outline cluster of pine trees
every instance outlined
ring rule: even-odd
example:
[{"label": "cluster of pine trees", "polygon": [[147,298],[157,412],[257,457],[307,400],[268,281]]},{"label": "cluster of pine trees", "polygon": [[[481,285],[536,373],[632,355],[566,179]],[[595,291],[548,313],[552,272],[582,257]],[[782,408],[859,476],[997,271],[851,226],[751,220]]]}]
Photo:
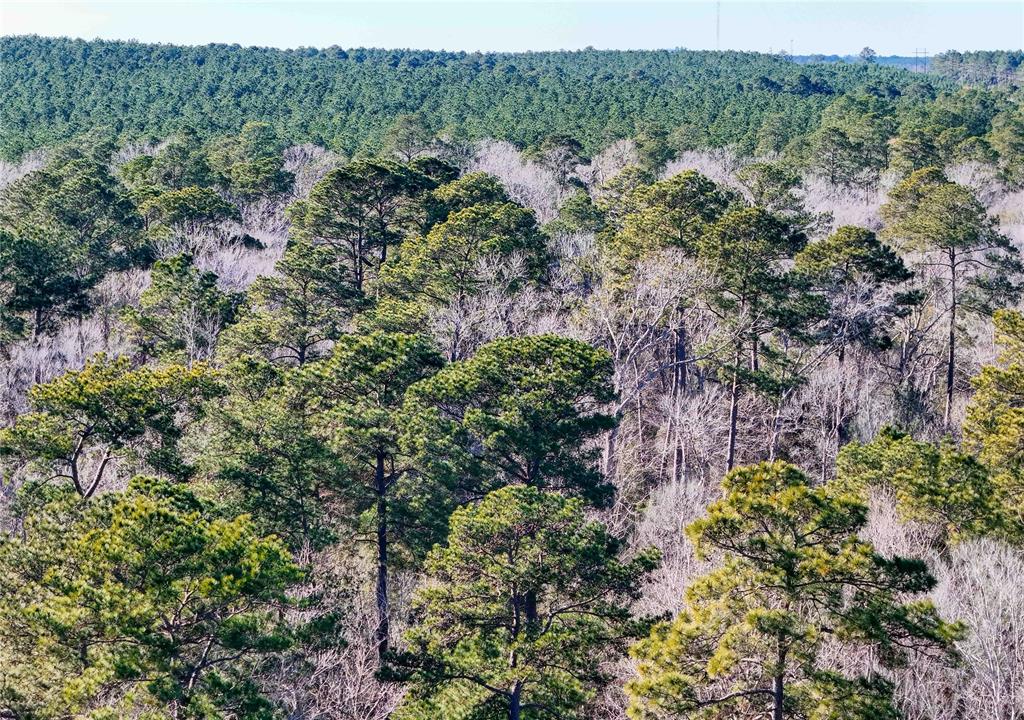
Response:
[{"label": "cluster of pine trees", "polygon": [[[674,148],[735,146],[742,153],[779,152],[795,141],[795,152],[820,125],[823,112],[840,96],[867,96],[857,115],[871,114],[851,139],[856,143],[903,133],[924,134],[933,143],[944,129],[956,131],[942,140],[951,146],[986,133],[995,113],[1014,109],[1010,90],[989,90],[958,100],[957,83],[940,75],[922,75],[870,63],[792,63],[785,57],[753,53],[673,51],[593,51],[502,54],[342,48],[281,50],[221,45],[198,47],[27,37],[0,38],[0,63],[4,68],[3,102],[0,106],[0,154],[9,161],[30,150],[103,127],[122,144],[165,137],[189,125],[205,139],[238,131],[246,121],[267,121],[289,143],[313,142],[345,154],[379,151],[389,128],[403,114],[418,113],[431,133],[473,140],[497,138],[532,147],[551,135],[569,136],[594,153],[618,138],[675,133]],[[953,55],[939,63],[950,78],[985,85],[962,72]],[[1017,57],[1006,53],[998,67],[1012,67]]]},{"label": "cluster of pine trees", "polygon": [[[76,48],[75,69],[161,68],[154,55],[175,66],[161,99],[196,120],[177,93],[214,103],[203,121],[143,147],[114,142],[169,129],[124,109],[125,124],[49,148],[42,163],[0,189],[0,361],[5,379],[0,438],[0,717],[15,720],[146,718],[559,719],[1003,717],[1021,702],[1024,610],[963,600],[951,611],[952,575],[996,576],[980,551],[1019,564],[1024,532],[1023,402],[1024,318],[1017,310],[1024,274],[1018,248],[976,187],[955,180],[965,164],[1010,194],[1024,178],[1024,121],[1003,93],[977,89],[912,96],[906,75],[862,65],[822,74],[762,56],[650,53],[481,56],[373,51],[271,51],[5,38],[29,92],[34,68]],[[298,124],[218,119],[220,91],[258,66],[295,78],[336,71],[341,78],[465,72],[473,81],[552,92],[600,66],[651,104],[681,66],[695,60],[710,78],[772,73],[723,92],[734,109],[757,97],[749,128],[716,128],[670,114],[640,128],[641,111],[626,104],[622,128],[581,141],[557,125],[483,121],[468,134],[446,130],[430,106],[417,116],[380,100],[372,131],[339,126],[343,144]],[[492,133],[532,145],[514,164],[544,177],[558,210],[542,220],[522,186],[480,170],[477,138]],[[844,226],[809,202],[812,182],[854,197],[885,193],[876,221]],[[87,103],[60,122],[37,124],[25,107],[6,148],[22,149],[103,121]],[[735,159],[727,178],[665,165],[691,148],[728,142],[761,157]],[[348,148],[382,144],[382,153],[345,158],[287,144],[299,137]],[[223,258],[271,263],[250,282],[227,282]],[[595,138],[635,135],[613,164]],[[206,94],[176,80],[195,72],[224,78]],[[993,326],[999,358],[979,350]],[[231,100],[234,114],[248,111],[244,92]],[[273,104],[272,93],[253,88],[254,102]],[[89,91],[86,77],[61,102]],[[54,352],[70,337],[77,352]]]}]

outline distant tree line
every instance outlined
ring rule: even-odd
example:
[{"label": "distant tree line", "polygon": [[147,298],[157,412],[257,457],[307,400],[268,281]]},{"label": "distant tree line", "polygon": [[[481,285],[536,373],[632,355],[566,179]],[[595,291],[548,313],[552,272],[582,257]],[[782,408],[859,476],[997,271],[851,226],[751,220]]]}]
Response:
[{"label": "distant tree line", "polygon": [[421,112],[431,132],[506,139],[525,147],[553,135],[573,136],[590,153],[618,138],[631,137],[647,127],[690,129],[693,142],[706,146],[731,145],[752,153],[767,132],[783,144],[816,128],[822,112],[837,96],[864,91],[892,106],[915,106],[954,86],[872,63],[797,65],[780,56],[738,52],[652,51],[584,51],[510,54],[338,48],[282,50],[222,45],[193,47],[9,36],[0,40],[4,81],[0,96],[1,154],[8,158],[98,127],[105,127],[122,142],[163,138],[187,124],[206,138],[238,131],[247,120],[268,121],[288,143],[312,142],[349,154],[378,148],[387,130],[401,114]]}]

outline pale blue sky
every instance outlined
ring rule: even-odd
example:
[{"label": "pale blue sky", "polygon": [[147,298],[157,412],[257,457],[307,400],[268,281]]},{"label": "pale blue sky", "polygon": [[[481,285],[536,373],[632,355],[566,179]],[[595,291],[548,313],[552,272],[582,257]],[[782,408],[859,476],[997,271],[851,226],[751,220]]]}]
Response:
[{"label": "pale blue sky", "polygon": [[[473,2],[305,2],[206,1],[63,2],[0,0],[0,33],[118,39],[193,44],[215,42],[279,47],[316,46],[416,48],[459,50],[526,50],[575,49],[587,46],[624,49],[685,47],[693,49],[715,49],[716,3],[703,0],[688,2],[623,2],[619,1],[511,2],[480,0]],[[764,51],[794,48],[795,53],[855,53],[867,44],[881,54],[912,55],[919,47],[933,53],[948,49],[1021,49],[1024,44],[1024,0],[917,2],[807,0],[782,2],[721,1],[721,48]]]}]

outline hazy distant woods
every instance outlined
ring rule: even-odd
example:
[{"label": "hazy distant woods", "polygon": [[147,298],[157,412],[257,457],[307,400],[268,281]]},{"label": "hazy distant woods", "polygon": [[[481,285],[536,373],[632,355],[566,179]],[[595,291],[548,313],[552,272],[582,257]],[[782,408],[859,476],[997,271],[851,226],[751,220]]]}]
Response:
[{"label": "hazy distant woods", "polygon": [[374,50],[270,50],[4,38],[0,234],[0,718],[487,720],[731,718],[996,719],[1024,716],[1024,314],[1024,139],[1018,53],[946,53],[923,75],[862,63],[801,65],[759,54],[670,52],[480,55]]}]

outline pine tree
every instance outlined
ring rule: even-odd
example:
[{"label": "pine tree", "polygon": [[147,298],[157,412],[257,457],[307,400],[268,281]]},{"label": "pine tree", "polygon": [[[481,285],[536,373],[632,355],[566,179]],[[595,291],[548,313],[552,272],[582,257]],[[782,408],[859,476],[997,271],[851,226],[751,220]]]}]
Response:
[{"label": "pine tree", "polygon": [[0,625],[0,708],[13,717],[52,720],[70,717],[143,717],[165,720],[192,718],[269,720],[277,715],[257,679],[261,666],[294,642],[281,611],[291,606],[285,592],[302,579],[302,573],[278,539],[258,535],[247,517],[220,517],[218,509],[201,501],[183,485],[137,476],[125,491],[108,493],[85,505],[68,488],[50,492],[25,522],[23,533],[0,540]]},{"label": "pine tree", "polygon": [[[950,658],[953,641],[962,635],[962,626],[941,620],[930,601],[906,599],[929,590],[936,584],[922,560],[882,556],[857,534],[866,521],[867,507],[856,497],[829,485],[814,487],[798,469],[782,462],[733,469],[723,480],[723,497],[708,508],[707,516],[691,524],[686,531],[701,557],[718,559],[721,566],[693,582],[686,591],[686,606],[675,620],[657,625],[632,651],[638,663],[638,677],[627,684],[632,720],[670,719],[682,716],[708,718],[756,717],[831,717],[870,720],[899,718],[886,672],[909,662],[917,652]],[[838,642],[843,648],[870,648],[877,665],[866,674],[854,675],[822,662],[820,651],[827,642]]]},{"label": "pine tree", "polygon": [[363,335],[344,335],[338,338],[330,358],[304,370],[298,381],[313,399],[315,431],[344,463],[351,480],[349,491],[354,498],[352,505],[356,513],[365,513],[376,556],[377,647],[381,657],[388,651],[390,612],[388,581],[396,541],[415,548],[433,540],[444,518],[436,513],[446,507],[444,500],[431,502],[433,487],[412,475],[413,466],[398,444],[405,421],[401,408],[408,387],[438,371],[444,363],[430,342],[422,336],[379,333]]},{"label": "pine tree", "polygon": [[889,202],[882,207],[882,215],[887,224],[884,235],[900,243],[903,249],[924,252],[925,262],[945,291],[948,302],[944,311],[948,318],[944,422],[949,428],[956,384],[956,342],[961,314],[989,314],[1000,305],[1013,301],[1021,295],[1020,276],[1024,269],[1017,250],[1006,236],[1000,233],[995,219],[990,217],[970,189],[948,181],[937,168],[926,168],[913,174],[891,191]]},{"label": "pine tree", "polygon": [[190,367],[195,362],[213,360],[220,332],[233,321],[239,297],[221,291],[217,286],[217,274],[197,270],[189,255],[180,255],[154,263],[152,270],[150,287],[141,294],[138,308],[126,308],[121,317],[131,329],[137,344],[144,354],[157,357],[164,361],[180,362]]},{"label": "pine tree", "polygon": [[586,521],[582,502],[536,488],[519,486],[500,489],[453,514],[447,545],[436,547],[427,559],[428,582],[413,599],[418,623],[408,633],[409,651],[400,660],[413,686],[397,717],[407,720],[433,718],[505,718],[509,720],[579,718],[582,703],[607,680],[600,671],[601,660],[615,656],[641,626],[632,620],[628,604],[637,597],[641,578],[657,564],[657,554],[648,549],[627,562],[615,559],[620,545],[600,523]]},{"label": "pine tree", "polygon": [[463,499],[475,499],[495,488],[511,484],[558,490],[602,504],[610,500],[612,489],[596,466],[597,451],[591,442],[615,425],[614,420],[603,409],[613,398],[610,355],[585,343],[553,335],[501,338],[482,347],[472,358],[451,364],[431,378],[411,386],[405,404],[407,415],[403,444],[416,459],[417,466],[434,481],[451,488]]},{"label": "pine tree", "polygon": [[110,478],[110,474],[124,473],[124,465],[141,467],[177,478],[187,477],[192,471],[177,448],[186,423],[201,409],[201,402],[220,392],[208,368],[199,364],[189,369],[179,366],[133,369],[128,358],[109,359],[101,354],[91,359],[81,371],[70,371],[50,382],[33,387],[28,397],[33,410],[19,416],[13,425],[0,431],[0,456],[27,468],[30,479],[40,484],[55,482],[70,484],[83,499],[91,498]]}]

